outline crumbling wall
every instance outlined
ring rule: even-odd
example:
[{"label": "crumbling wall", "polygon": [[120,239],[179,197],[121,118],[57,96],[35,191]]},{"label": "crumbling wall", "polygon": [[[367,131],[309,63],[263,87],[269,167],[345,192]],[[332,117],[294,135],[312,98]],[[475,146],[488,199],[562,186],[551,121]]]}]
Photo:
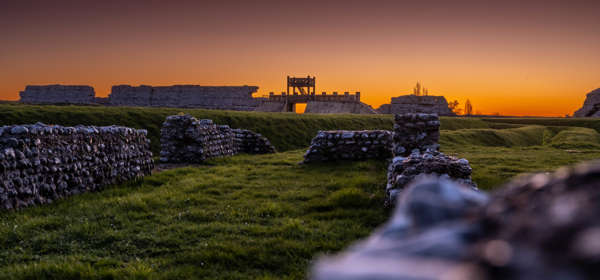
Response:
[{"label": "crumbling wall", "polygon": [[418,113],[435,114],[443,116],[454,116],[455,114],[449,109],[447,101],[444,96],[427,96],[405,95],[404,96],[392,97],[390,104],[383,104],[376,110],[382,114],[397,114]]},{"label": "crumbling wall", "polygon": [[161,129],[161,144],[160,161],[164,163],[201,163],[210,158],[229,156],[241,153],[272,153],[276,151],[269,141],[263,136],[248,130],[238,129],[232,129],[226,125],[217,125],[208,119],[198,120],[190,115],[175,115],[167,117]]},{"label": "crumbling wall", "polygon": [[150,174],[153,167],[152,153],[150,151],[150,142],[146,137],[147,131],[115,126],[102,127],[84,126],[71,127],[51,126],[38,123],[33,125],[17,125],[0,127],[0,208],[11,209],[52,202],[60,198],[85,192],[98,190],[107,185],[118,183]]},{"label": "crumbling wall", "polygon": [[109,98],[109,104],[117,106],[140,106],[163,107],[198,108],[249,111],[255,110],[264,99],[251,97],[259,88],[255,86],[209,86],[187,85],[161,86],[148,86],[144,85],[138,86],[123,85],[113,86]]},{"label": "crumbling wall", "polygon": [[436,151],[440,148],[438,143],[440,134],[439,130],[440,124],[438,114],[398,114],[394,116],[393,137],[394,142],[393,149],[394,156],[407,156],[416,151],[422,152],[431,151]]},{"label": "crumbling wall", "polygon": [[20,92],[20,102],[27,103],[43,103],[56,104],[60,103],[79,104],[91,104],[95,102],[95,93],[93,87],[82,85],[60,85],[41,85],[37,86],[31,85],[26,86],[25,90]]},{"label": "crumbling wall", "polygon": [[581,108],[574,112],[574,117],[600,117],[600,88],[592,91],[587,94],[582,108]]},{"label": "crumbling wall", "polygon": [[412,183],[400,196],[393,214],[386,225],[373,233],[370,237],[338,255],[321,259],[313,268],[311,278],[317,280],[362,279],[498,279],[597,279],[600,274],[598,263],[600,251],[596,244],[600,235],[600,187],[600,162],[596,161],[562,169],[553,174],[535,174],[513,180],[490,195],[454,183],[445,179],[425,178]]},{"label": "crumbling wall", "polygon": [[304,163],[308,163],[343,160],[362,160],[375,158],[380,159],[390,158],[392,155],[391,151],[392,143],[392,135],[390,131],[384,130],[372,130],[370,131],[319,131],[317,135],[312,139],[311,144],[304,156]]}]

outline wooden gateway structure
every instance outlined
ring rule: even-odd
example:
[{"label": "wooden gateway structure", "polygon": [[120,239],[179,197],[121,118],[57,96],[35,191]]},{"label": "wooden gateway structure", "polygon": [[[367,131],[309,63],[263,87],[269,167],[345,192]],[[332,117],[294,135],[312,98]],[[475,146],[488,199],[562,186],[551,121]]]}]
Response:
[{"label": "wooden gateway structure", "polygon": [[360,102],[360,92],[357,92],[353,95],[345,91],[343,95],[338,95],[338,92],[334,92],[329,95],[325,92],[323,92],[319,95],[316,94],[316,77],[309,76],[300,78],[287,76],[287,92],[281,92],[281,95],[277,95],[273,92],[269,93],[268,101],[273,102],[281,102],[285,103],[285,111],[290,112],[295,112],[295,105],[299,103],[308,103],[309,101],[332,102]]}]

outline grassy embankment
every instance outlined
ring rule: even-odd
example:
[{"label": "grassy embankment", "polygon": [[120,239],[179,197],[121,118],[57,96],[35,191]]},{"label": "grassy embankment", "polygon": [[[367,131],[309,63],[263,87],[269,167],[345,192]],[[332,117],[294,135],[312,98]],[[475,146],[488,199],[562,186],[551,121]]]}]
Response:
[{"label": "grassy embankment", "polygon": [[[138,182],[110,187],[103,191],[75,196],[50,205],[0,213],[0,278],[28,279],[41,278],[71,279],[150,278],[206,278],[237,279],[241,278],[302,279],[314,256],[340,250],[352,242],[367,235],[387,218],[388,213],[381,208],[385,183],[385,163],[376,161],[323,164],[305,166],[297,165],[308,143],[317,130],[341,128],[354,129],[391,128],[391,116],[329,116],[224,112],[200,110],[107,108],[99,107],[48,107],[0,105],[0,120],[1,124],[42,122],[69,125],[80,123],[106,125],[115,123],[147,129],[155,139],[165,115],[183,111],[238,127],[254,129],[268,136],[283,153],[256,156],[244,155],[212,160],[201,166],[170,170],[149,176]],[[547,123],[501,123],[478,119],[442,118],[442,151],[468,158],[474,170],[474,180],[483,188],[489,188],[521,172],[552,170],[562,165],[600,157],[600,136],[594,128],[597,122],[572,124],[563,120]]]}]

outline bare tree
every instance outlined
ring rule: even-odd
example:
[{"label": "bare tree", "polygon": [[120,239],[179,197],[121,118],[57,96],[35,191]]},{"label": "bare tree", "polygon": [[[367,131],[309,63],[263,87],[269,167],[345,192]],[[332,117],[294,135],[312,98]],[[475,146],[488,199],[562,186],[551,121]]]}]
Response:
[{"label": "bare tree", "polygon": [[456,114],[459,115],[461,114],[462,110],[463,109],[459,108],[459,102],[457,100],[453,100],[455,101],[449,102],[448,106],[451,111]]},{"label": "bare tree", "polygon": [[469,99],[468,98],[465,104],[464,114],[468,116],[472,115],[473,113],[473,108]]}]

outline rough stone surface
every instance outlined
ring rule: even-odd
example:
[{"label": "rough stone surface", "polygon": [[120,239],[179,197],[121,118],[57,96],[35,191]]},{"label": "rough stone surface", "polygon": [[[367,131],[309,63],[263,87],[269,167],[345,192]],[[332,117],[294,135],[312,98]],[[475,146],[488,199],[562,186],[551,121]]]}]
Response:
[{"label": "rough stone surface", "polygon": [[393,97],[390,104],[383,104],[376,110],[382,114],[396,114],[419,113],[435,114],[445,116],[451,116],[456,115],[448,108],[448,104],[444,96],[426,96],[404,95],[403,96]]},{"label": "rough stone surface", "polygon": [[207,119],[199,120],[189,115],[175,115],[167,117],[161,129],[161,144],[160,161],[163,163],[200,163],[210,158],[229,156],[239,153],[272,153],[276,151],[269,141],[263,136],[259,134],[248,130],[238,129],[232,129],[226,125],[215,125],[212,120]]},{"label": "rough stone surface", "polygon": [[393,150],[394,156],[409,156],[413,151],[417,150],[421,152],[432,151],[436,151],[440,148],[438,143],[440,134],[439,130],[440,124],[438,115],[434,114],[412,114],[399,114],[394,117],[395,124],[394,122],[393,142],[394,140]]},{"label": "rough stone surface", "polygon": [[319,131],[316,137],[312,139],[310,147],[304,156],[304,163],[320,162],[342,160],[362,160],[375,158],[384,159],[391,157],[391,144],[392,136],[390,131],[384,130],[358,131],[342,131]]},{"label": "rough stone surface", "polygon": [[140,106],[163,107],[196,108],[250,111],[255,110],[264,99],[258,98],[253,98],[252,96],[259,88],[255,86],[210,86],[188,85],[160,86],[149,86],[143,85],[139,86],[121,85],[113,86],[109,98],[109,104],[119,106]]},{"label": "rough stone surface", "polygon": [[56,104],[60,103],[77,104],[91,104],[95,102],[95,93],[93,87],[82,85],[60,85],[38,85],[37,86],[31,85],[26,86],[25,90],[20,92],[20,102],[27,103],[45,103]]},{"label": "rough stone surface", "polygon": [[63,197],[90,191],[98,190],[107,185],[118,183],[150,174],[153,167],[152,153],[150,151],[150,142],[146,137],[147,131],[115,126],[103,127],[82,126],[72,127],[50,126],[39,123],[32,125],[17,125],[0,127],[0,208],[12,209],[39,204],[49,203]]},{"label": "rough stone surface", "polygon": [[439,152],[428,152],[422,153],[416,151],[407,157],[398,156],[393,158],[392,162],[388,167],[386,194],[386,205],[390,206],[394,204],[399,193],[411,182],[420,175],[425,174],[440,176],[446,179],[451,179],[456,182],[476,189],[477,185],[471,180],[471,176],[472,170],[467,160],[445,155]]},{"label": "rough stone surface", "polygon": [[500,188],[489,196],[447,180],[429,179],[413,183],[400,196],[393,216],[388,223],[368,238],[335,257],[324,258],[313,267],[312,279],[534,279],[600,279],[600,193],[600,162],[596,161],[571,168],[563,168],[552,174],[537,174],[519,178]]},{"label": "rough stone surface", "polygon": [[573,116],[576,117],[600,117],[600,88],[592,91],[587,94],[584,102],[583,107],[576,111]]}]

